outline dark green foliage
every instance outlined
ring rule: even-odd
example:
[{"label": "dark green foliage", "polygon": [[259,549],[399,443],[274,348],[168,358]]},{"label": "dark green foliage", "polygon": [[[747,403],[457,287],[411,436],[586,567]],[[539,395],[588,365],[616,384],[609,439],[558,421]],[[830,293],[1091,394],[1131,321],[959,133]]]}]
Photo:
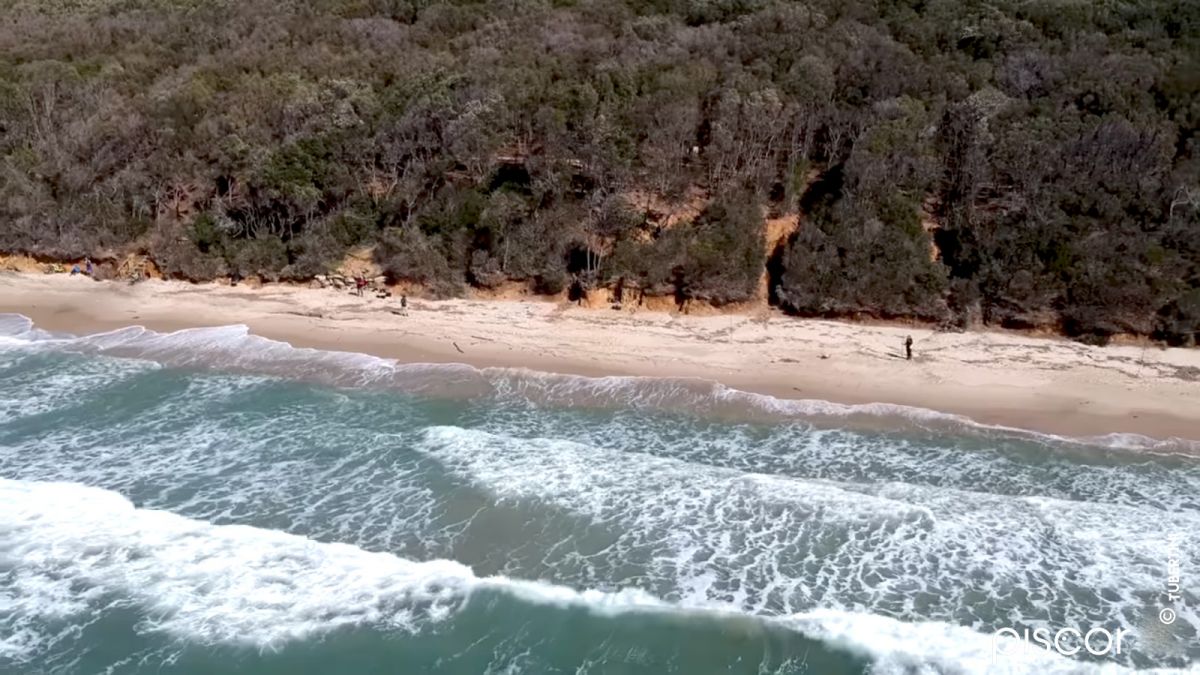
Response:
[{"label": "dark green foliage", "polygon": [[457,294],[463,282],[460,275],[448,265],[445,251],[440,248],[438,240],[425,234],[418,228],[411,226],[389,228],[381,234],[375,256],[386,274],[392,281],[401,280],[412,281],[428,285],[435,294],[448,296]]},{"label": "dark green foliage", "polygon": [[765,254],[761,209],[758,200],[751,195],[742,194],[717,198],[691,227],[680,228],[680,233],[685,239],[682,246],[682,258],[677,269],[678,294],[683,298],[704,300],[719,304],[748,300],[753,297],[764,270]]},{"label": "dark green foliage", "polygon": [[529,217],[517,219],[505,228],[491,253],[500,262],[500,268],[508,278],[532,281],[541,292],[556,293],[564,289],[570,281],[567,265],[568,248],[579,241],[579,226],[582,216],[577,209],[567,205],[545,209]]},{"label": "dark green foliage", "polygon": [[636,232],[618,242],[611,258],[605,265],[606,276],[614,282],[619,280],[653,294],[673,294],[679,301],[695,299],[720,304],[747,300],[753,297],[764,270],[765,261],[762,216],[758,200],[751,194],[742,193],[719,197],[693,222],[679,223],[649,239],[639,238]]},{"label": "dark green foliage", "polygon": [[[611,285],[721,304],[752,298],[766,272],[772,298],[790,312],[826,315],[858,314],[1053,327],[1098,340],[1129,331],[1183,344],[1194,340],[1200,310],[1200,4],[1183,0],[1065,3],[1052,0],[869,2],[862,0],[554,0],[548,4],[411,0],[44,2],[14,0],[0,12],[0,249],[54,257],[115,258],[127,251],[149,252],[167,275],[198,280],[234,273],[303,280],[337,265],[350,247],[373,245],[389,276],[428,283],[444,294],[516,280],[546,292]],[[799,210],[800,229],[765,261],[762,217]],[[663,227],[645,195],[704,209],[694,221]]]},{"label": "dark green foliage", "polygon": [[335,166],[332,155],[319,139],[303,139],[295,143],[284,146],[270,156],[260,178],[261,185],[272,197],[292,204],[302,211],[313,206],[320,200],[323,190],[329,186]]},{"label": "dark green foliage", "polygon": [[277,280],[288,263],[287,248],[278,237],[264,236],[230,242],[226,249],[227,264],[230,270],[242,276],[256,275],[271,280]]},{"label": "dark green foliage", "polygon": [[149,243],[148,250],[161,272],[168,277],[189,279],[201,281],[214,279],[229,272],[223,256],[215,252],[202,252],[190,237],[188,232],[177,226],[162,228],[154,233]]},{"label": "dark green foliage", "polygon": [[346,248],[330,230],[330,226],[323,223],[316,223],[306,229],[303,234],[290,240],[287,246],[287,253],[290,262],[280,272],[280,278],[292,280],[308,280],[319,274],[327,273],[339,264]]},{"label": "dark green foliage", "polygon": [[1159,337],[1165,339],[1174,344],[1192,346],[1196,346],[1200,338],[1200,289],[1194,289],[1187,292],[1160,311],[1159,322],[1159,327],[1155,334]]},{"label": "dark green foliage", "polygon": [[943,265],[931,259],[930,240],[917,221],[915,206],[909,204],[907,213],[897,212],[904,207],[902,198],[889,201],[887,216],[871,214],[844,202],[835,207],[826,221],[805,224],[788,247],[783,261],[784,269],[776,294],[784,308],[803,315],[832,316],[861,313],[879,317],[911,316],[938,321],[946,316],[945,296],[946,284]]}]

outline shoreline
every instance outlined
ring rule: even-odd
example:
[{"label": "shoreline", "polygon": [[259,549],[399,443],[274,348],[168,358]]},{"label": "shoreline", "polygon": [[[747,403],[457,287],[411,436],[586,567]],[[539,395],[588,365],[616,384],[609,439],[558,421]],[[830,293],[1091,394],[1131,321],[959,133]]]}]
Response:
[{"label": "shoreline", "polygon": [[[662,312],[595,310],[539,300],[410,300],[407,316],[399,316],[399,299],[360,298],[345,292],[285,285],[253,287],[149,280],[135,285],[57,274],[0,273],[0,312],[25,314],[40,328],[81,335],[136,325],[163,332],[205,326],[245,324],[257,335],[303,347],[363,353],[404,362],[463,363],[478,367],[506,367],[589,376],[694,377],[713,380],[737,389],[784,399],[815,399],[845,404],[888,403],[966,416],[980,423],[1075,437],[1127,433],[1162,439],[1200,440],[1200,350],[1127,346],[1092,347],[1060,339],[986,331],[946,334],[919,327],[869,325],[787,317],[781,314],[687,316]],[[905,334],[914,338],[914,360],[901,357]]]}]

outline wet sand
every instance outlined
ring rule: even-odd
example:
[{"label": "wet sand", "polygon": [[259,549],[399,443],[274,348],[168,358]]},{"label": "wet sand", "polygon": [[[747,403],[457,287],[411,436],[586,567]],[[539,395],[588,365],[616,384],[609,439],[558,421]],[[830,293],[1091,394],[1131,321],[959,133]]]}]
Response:
[{"label": "wet sand", "polygon": [[[1091,347],[1061,339],[992,331],[945,333],[922,328],[797,319],[778,314],[690,316],[664,312],[590,309],[542,300],[410,300],[407,315],[401,315],[398,299],[361,298],[347,292],[276,284],[257,288],[151,280],[133,286],[78,277],[0,272],[0,312],[24,313],[41,328],[83,334],[136,325],[162,331],[202,326],[245,324],[256,334],[300,346],[362,352],[409,362],[456,362],[588,375],[688,376],[713,379],[740,389],[791,399],[819,399],[851,404],[879,402],[922,407],[969,416],[977,421],[1074,436],[1132,433],[1157,438],[1200,439],[1200,350],[1134,346]],[[902,358],[906,334],[914,337],[914,360]]]}]

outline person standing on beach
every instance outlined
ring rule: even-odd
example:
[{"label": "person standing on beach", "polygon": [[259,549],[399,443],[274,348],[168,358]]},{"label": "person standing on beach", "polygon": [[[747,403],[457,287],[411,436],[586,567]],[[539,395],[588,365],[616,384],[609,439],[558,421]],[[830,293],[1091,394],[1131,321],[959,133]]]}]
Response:
[{"label": "person standing on beach", "polygon": [[905,342],[905,346],[906,360],[912,360],[912,351],[913,339],[910,334],[909,336],[906,336]]}]

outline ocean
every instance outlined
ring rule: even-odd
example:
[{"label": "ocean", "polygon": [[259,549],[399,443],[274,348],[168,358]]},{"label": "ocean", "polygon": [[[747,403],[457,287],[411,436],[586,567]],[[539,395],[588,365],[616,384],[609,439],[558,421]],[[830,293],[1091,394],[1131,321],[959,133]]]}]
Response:
[{"label": "ocean", "polygon": [[[571,376],[460,365],[402,364],[365,355],[300,349],[250,335],[240,325],[160,334],[139,327],[81,337],[44,332],[20,315],[0,315],[0,673],[1017,673],[1200,672],[1200,443],[1125,436],[1070,439],[977,424],[953,415],[898,406],[776,400],[701,380]],[[1121,648],[1090,653],[1070,634],[1056,651],[996,631],[1123,635]]]}]

